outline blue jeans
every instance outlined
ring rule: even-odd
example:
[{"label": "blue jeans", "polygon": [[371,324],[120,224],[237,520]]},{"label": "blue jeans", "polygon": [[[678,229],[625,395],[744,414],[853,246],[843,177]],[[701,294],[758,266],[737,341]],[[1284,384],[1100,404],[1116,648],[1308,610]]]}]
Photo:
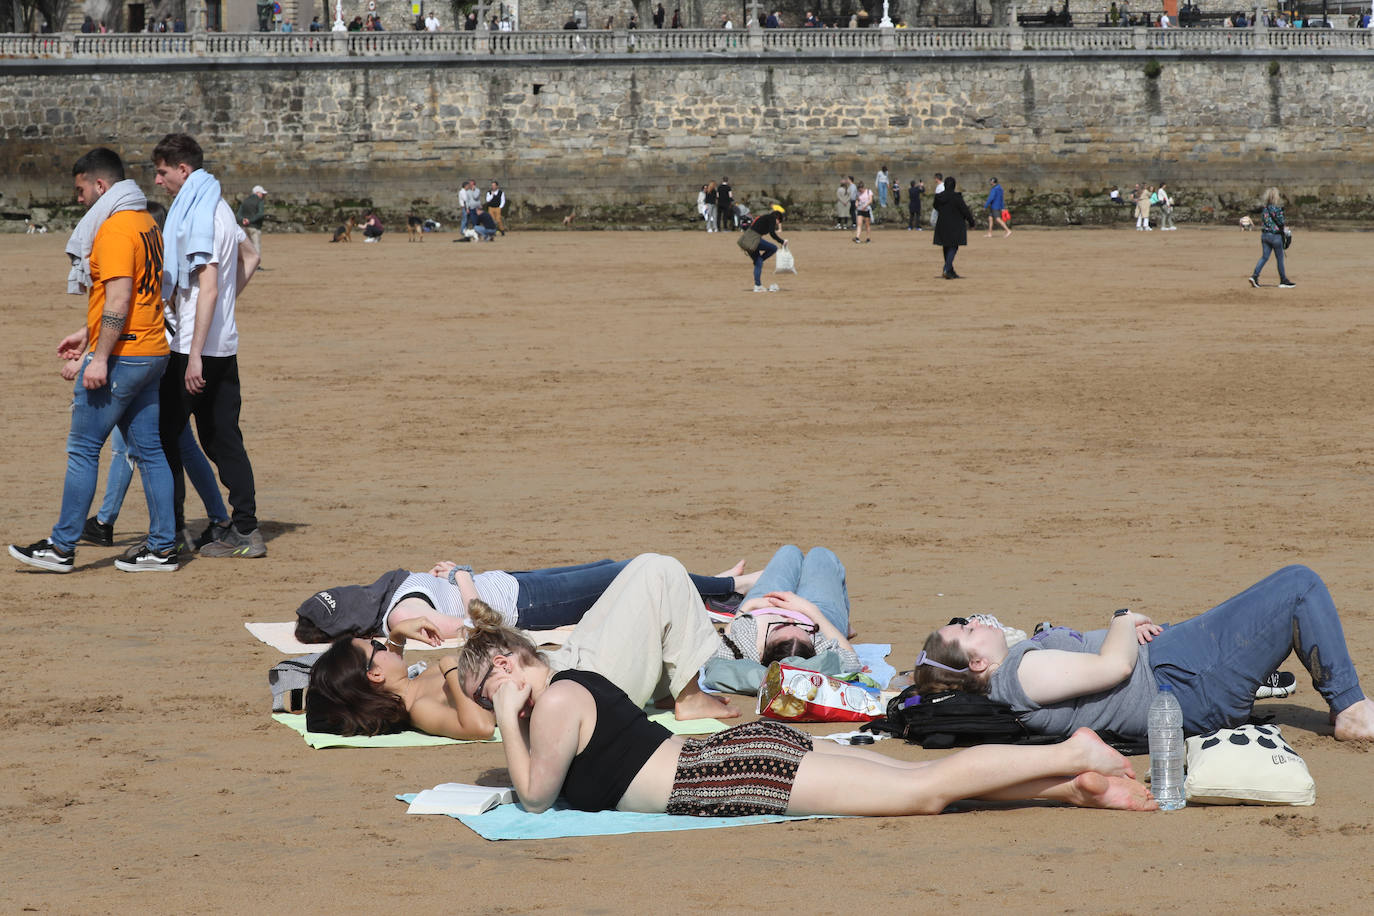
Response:
[{"label": "blue jeans", "polygon": [[[201,450],[189,422],[181,434],[179,445],[183,468],[201,499],[211,522],[224,523],[230,518],[220,493],[213,469]],[[134,462],[127,457],[127,446],[117,426],[113,431],[110,439],[112,455],[104,499],[96,517],[100,523],[113,525],[117,519],[131,481]]]},{"label": "blue jeans", "polygon": [[850,605],[847,592],[845,568],[832,551],[822,547],[813,547],[804,557],[799,547],[787,545],[780,548],[769,562],[758,581],[745,597],[745,601],[777,591],[791,591],[815,604],[840,633],[847,636],[849,632]]},{"label": "blue jeans", "polygon": [[1319,576],[1303,565],[1288,566],[1199,616],[1163,630],[1150,645],[1151,666],[1158,682],[1171,684],[1182,708],[1186,734],[1200,734],[1244,723],[1250,715],[1257,685],[1294,651],[1312,677],[1313,685],[1336,714],[1364,698],[1331,596]]},{"label": "blue jeans", "polygon": [[777,246],[766,240],[761,240],[757,251],[752,254],[754,277],[754,283],[756,286],[761,285],[762,266],[764,261],[777,252]]},{"label": "blue jeans", "polygon": [[[518,627],[525,629],[550,629],[578,622],[631,561],[603,560],[577,565],[511,573],[519,585],[517,600]],[[698,593],[704,596],[723,596],[733,591],[733,579],[701,576],[689,574]]]},{"label": "blue jeans", "polygon": [[482,240],[492,238],[497,234],[496,230],[485,227],[481,225],[475,225],[472,227]]},{"label": "blue jeans", "polygon": [[50,536],[53,543],[65,552],[73,550],[82,532],[96,490],[100,451],[114,429],[119,428],[128,446],[128,453],[139,468],[149,510],[150,526],[146,545],[159,553],[174,547],[173,485],[170,471],[159,444],[159,386],[168,356],[110,357],[107,384],[90,392],[83,387],[84,374],[91,357],[88,353],[75,381],[71,425],[67,444],[68,460],[59,519]]},{"label": "blue jeans", "polygon": [[880,206],[885,207],[888,205],[889,184],[885,183],[878,183],[877,187],[878,195],[878,202]]},{"label": "blue jeans", "polygon": [[1253,276],[1258,279],[1262,270],[1272,253],[1274,255],[1281,282],[1287,282],[1282,234],[1278,232],[1262,232],[1260,239],[1262,251],[1261,256],[1253,271]]}]

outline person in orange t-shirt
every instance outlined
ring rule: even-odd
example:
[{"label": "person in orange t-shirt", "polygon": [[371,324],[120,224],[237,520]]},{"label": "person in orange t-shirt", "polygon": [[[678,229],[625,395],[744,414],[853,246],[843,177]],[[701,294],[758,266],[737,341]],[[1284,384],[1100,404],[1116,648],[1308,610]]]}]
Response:
[{"label": "person in orange t-shirt", "polygon": [[119,428],[140,471],[150,516],[147,542],[116,559],[114,565],[123,572],[174,571],[179,567],[174,542],[173,481],[159,436],[159,386],[169,355],[161,306],[162,238],[156,223],[147,211],[147,200],[135,182],[126,179],[122,160],[112,149],[96,148],[79,159],[72,168],[76,200],[88,210],[67,247],[73,259],[73,281],[84,286],[89,298],[86,327],[60,340],[57,356],[64,360],[79,360],[67,446],[68,461],[59,518],[49,537],[27,546],[9,545],[9,553],[23,564],[65,574],[74,570],[75,548],[95,494],[100,451],[114,428]]}]

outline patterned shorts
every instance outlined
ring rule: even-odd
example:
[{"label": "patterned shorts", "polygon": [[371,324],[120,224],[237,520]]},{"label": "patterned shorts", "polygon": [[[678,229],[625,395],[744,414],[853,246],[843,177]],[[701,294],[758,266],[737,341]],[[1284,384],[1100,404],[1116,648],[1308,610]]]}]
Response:
[{"label": "patterned shorts", "polygon": [[679,757],[675,779],[666,809],[666,813],[696,816],[740,816],[785,813],[801,757],[813,749],[812,737],[781,723],[762,720],[731,728],[708,737],[687,739]]}]

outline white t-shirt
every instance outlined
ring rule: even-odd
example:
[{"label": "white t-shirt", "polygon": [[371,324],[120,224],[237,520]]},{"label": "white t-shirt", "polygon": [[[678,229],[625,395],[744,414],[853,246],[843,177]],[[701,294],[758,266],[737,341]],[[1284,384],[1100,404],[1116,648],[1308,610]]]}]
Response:
[{"label": "white t-shirt", "polygon": [[[238,336],[235,318],[236,281],[239,244],[247,238],[227,203],[221,198],[214,211],[214,241],[210,264],[201,270],[216,269],[218,279],[218,288],[214,314],[202,355],[220,357],[237,355]],[[172,315],[167,322],[167,338],[171,349],[180,354],[189,354],[193,340],[200,284],[198,278],[188,290],[178,287],[175,294]]]}]

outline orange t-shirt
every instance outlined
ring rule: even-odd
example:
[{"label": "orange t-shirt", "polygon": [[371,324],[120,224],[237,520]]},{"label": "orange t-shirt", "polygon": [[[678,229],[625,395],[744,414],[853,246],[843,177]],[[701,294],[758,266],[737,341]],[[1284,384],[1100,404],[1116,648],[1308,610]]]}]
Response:
[{"label": "orange t-shirt", "polygon": [[101,319],[106,299],[104,282],[116,278],[132,278],[133,287],[129,313],[119,339],[111,352],[112,356],[165,355],[170,352],[166,337],[161,298],[161,280],[163,260],[163,243],[161,233],[153,217],[146,211],[125,210],[114,213],[102,223],[95,236],[89,261],[91,280],[88,308],[88,337],[90,349],[95,349],[101,329]]}]

